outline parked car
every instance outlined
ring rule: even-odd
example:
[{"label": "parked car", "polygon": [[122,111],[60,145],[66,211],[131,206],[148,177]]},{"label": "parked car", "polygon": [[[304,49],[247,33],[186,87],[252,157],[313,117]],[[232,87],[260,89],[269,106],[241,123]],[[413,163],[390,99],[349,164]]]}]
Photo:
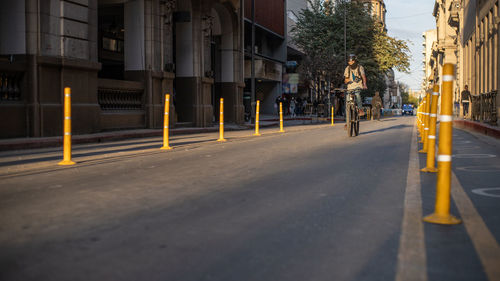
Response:
[{"label": "parked car", "polygon": [[414,108],[413,104],[404,104],[402,110],[402,115],[414,115]]}]

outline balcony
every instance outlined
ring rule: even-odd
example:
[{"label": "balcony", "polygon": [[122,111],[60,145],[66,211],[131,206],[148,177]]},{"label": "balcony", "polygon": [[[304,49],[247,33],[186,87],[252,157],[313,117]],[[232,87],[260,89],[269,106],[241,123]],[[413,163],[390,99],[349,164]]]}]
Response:
[{"label": "balcony", "polygon": [[449,11],[448,24],[453,27],[456,28],[460,27],[459,26],[459,13],[461,8],[461,4],[460,1],[455,0],[450,3]]}]

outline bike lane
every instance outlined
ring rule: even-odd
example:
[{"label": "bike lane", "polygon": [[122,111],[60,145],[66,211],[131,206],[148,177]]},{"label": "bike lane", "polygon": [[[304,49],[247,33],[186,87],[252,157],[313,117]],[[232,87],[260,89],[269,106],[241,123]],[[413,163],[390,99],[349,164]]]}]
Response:
[{"label": "bike lane", "polygon": [[[500,175],[499,144],[498,140],[476,136],[462,130],[454,129],[453,144],[453,154],[452,193],[450,213],[463,220],[463,224],[448,226],[425,223],[424,228],[426,249],[428,280],[500,280],[500,275],[497,268],[500,263],[498,245],[500,234],[500,192],[494,187],[499,187]],[[423,212],[424,216],[434,212],[436,187],[436,174],[421,173],[422,199]],[[420,167],[425,167],[426,154],[420,154]]]},{"label": "bike lane", "polygon": [[454,144],[453,159],[455,163],[454,169],[456,189],[452,190],[452,195],[458,206],[468,232],[474,244],[475,249],[479,256],[489,280],[500,280],[500,215],[500,170],[500,140],[460,130],[454,129]]}]

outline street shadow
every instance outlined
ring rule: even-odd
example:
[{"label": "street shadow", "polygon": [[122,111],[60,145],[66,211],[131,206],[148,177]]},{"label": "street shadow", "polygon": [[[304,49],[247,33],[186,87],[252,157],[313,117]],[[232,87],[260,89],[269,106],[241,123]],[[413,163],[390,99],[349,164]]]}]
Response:
[{"label": "street shadow", "polygon": [[[94,143],[80,143],[73,146],[72,150],[75,152],[83,150],[89,149],[89,146],[93,146],[93,148],[113,148],[125,146],[135,145],[156,144],[162,141],[158,141],[158,137],[148,137],[147,136],[148,140],[122,140],[118,143],[116,139],[108,139],[100,140]],[[46,148],[40,151],[21,150],[15,151],[15,156],[21,156],[41,154],[62,151],[62,146],[57,146],[59,147]],[[177,136],[173,135],[170,139],[172,141],[177,140],[181,140],[199,138],[199,136]],[[157,138],[152,140],[151,138]]]},{"label": "street shadow", "polygon": [[381,132],[388,131],[386,130],[402,129],[407,127],[411,127],[413,126],[405,125],[395,125],[397,126],[393,126],[380,129],[369,131],[364,132],[360,132],[360,135],[366,135]]},{"label": "street shadow", "polygon": [[[162,142],[156,141],[149,141],[145,142],[137,142],[138,146],[133,147],[129,148],[122,148],[91,152],[83,152],[79,153],[74,151],[73,149],[72,158],[83,157],[95,156],[100,155],[109,154],[147,150],[158,148],[158,149],[162,146]],[[0,162],[0,167],[4,167],[17,165],[30,164],[34,163],[41,162],[53,161],[62,160],[62,149],[58,149],[61,151],[61,155],[53,156],[42,156],[30,159],[24,159],[12,161],[4,162]],[[210,139],[206,140],[192,141],[177,142],[173,144],[171,142],[171,146],[175,147],[208,142],[212,142],[216,139]],[[126,144],[111,145],[95,147],[98,148],[115,148],[118,146],[123,146]],[[150,145],[145,145],[143,144],[155,143]],[[126,145],[134,145],[129,143]]]}]

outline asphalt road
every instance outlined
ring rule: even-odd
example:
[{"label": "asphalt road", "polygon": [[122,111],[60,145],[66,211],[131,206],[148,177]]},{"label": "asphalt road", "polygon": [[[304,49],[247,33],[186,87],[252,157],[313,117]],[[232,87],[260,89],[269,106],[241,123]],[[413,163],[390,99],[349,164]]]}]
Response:
[{"label": "asphalt road", "polygon": [[[414,118],[404,117],[362,123],[360,137],[348,138],[341,125],[299,126],[282,135],[264,129],[262,137],[242,137],[249,131],[226,135],[229,142],[221,143],[196,138],[170,151],[158,151],[149,147],[134,154],[123,154],[100,161],[101,152],[93,152],[88,146],[90,159],[72,167],[43,166],[24,173],[4,173],[0,181],[0,280],[260,280],[394,280],[397,266]],[[430,280],[444,280],[442,276],[429,274]]]}]

